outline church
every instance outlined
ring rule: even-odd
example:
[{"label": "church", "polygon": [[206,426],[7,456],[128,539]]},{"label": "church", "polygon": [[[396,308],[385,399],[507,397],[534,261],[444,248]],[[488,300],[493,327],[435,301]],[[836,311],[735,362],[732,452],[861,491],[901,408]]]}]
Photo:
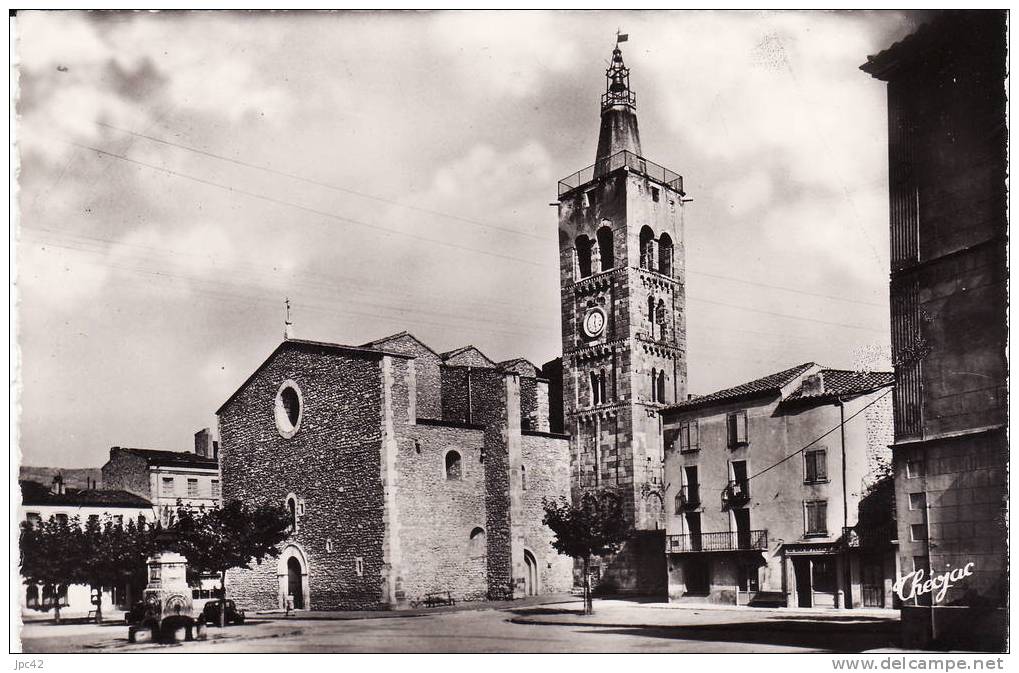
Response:
[{"label": "church", "polygon": [[401,609],[441,597],[456,601],[513,598],[571,590],[573,562],[551,548],[552,533],[543,524],[542,499],[569,494],[568,439],[549,431],[548,381],[524,358],[495,363],[472,345],[439,354],[405,331],[358,347],[287,338],[218,410],[224,499],[252,502],[275,501],[289,508],[292,532],[277,560],[228,573],[229,592],[239,605],[252,609],[282,609],[289,599],[295,609],[326,610]]},{"label": "church", "polygon": [[596,163],[558,182],[563,356],[540,369],[523,358],[495,363],[472,345],[439,354],[407,332],[357,346],[286,338],[218,410],[224,499],[284,503],[292,515],[292,533],[277,561],[228,573],[229,591],[239,604],[255,609],[294,608],[319,610],[401,608],[441,595],[457,600],[504,598],[569,591],[576,581],[573,562],[551,548],[552,532],[543,525],[543,498],[574,497],[589,489],[612,489],[623,496],[626,515],[637,532],[614,557],[595,561],[595,582],[604,591],[665,595],[667,585],[661,408],[686,398],[683,177],[643,158],[636,117],[636,100],[618,42],[607,70]]}]

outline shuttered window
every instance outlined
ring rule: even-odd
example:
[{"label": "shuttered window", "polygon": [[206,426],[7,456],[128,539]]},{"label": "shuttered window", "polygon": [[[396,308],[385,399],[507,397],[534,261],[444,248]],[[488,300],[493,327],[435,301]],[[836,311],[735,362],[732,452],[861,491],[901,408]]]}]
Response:
[{"label": "shuttered window", "polygon": [[740,412],[730,413],[727,417],[727,424],[728,446],[734,448],[748,443],[747,428],[747,415],[746,411],[738,411]]},{"label": "shuttered window", "polygon": [[805,452],[805,483],[812,483],[823,482],[828,481],[826,461],[826,449],[817,449]]},{"label": "shuttered window", "polygon": [[809,536],[818,535],[827,535],[827,502],[822,500],[804,502],[805,514],[805,534]]}]

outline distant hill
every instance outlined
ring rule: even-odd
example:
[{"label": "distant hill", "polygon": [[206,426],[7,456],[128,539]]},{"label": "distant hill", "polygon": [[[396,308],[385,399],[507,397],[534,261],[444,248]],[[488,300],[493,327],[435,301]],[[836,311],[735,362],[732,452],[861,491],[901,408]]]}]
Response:
[{"label": "distant hill", "polygon": [[26,480],[38,482],[48,487],[52,482],[53,477],[58,474],[62,475],[66,487],[81,489],[102,488],[102,481],[101,468],[62,468],[27,466],[21,466],[19,472],[19,480]]}]

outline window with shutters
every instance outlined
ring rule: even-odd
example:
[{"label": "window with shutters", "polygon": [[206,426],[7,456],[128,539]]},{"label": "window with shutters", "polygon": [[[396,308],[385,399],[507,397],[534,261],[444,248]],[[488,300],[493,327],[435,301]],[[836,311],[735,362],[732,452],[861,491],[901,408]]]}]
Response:
[{"label": "window with shutters", "polygon": [[167,496],[171,496],[176,495],[175,486],[175,479],[172,477],[162,477],[162,495]]},{"label": "window with shutters", "polygon": [[827,500],[804,501],[805,525],[805,536],[826,536],[828,532],[827,527]]},{"label": "window with shutters", "polygon": [[727,419],[727,428],[728,444],[729,448],[735,448],[748,444],[747,425],[747,411],[741,411],[728,414]]},{"label": "window with shutters", "polygon": [[198,478],[189,478],[187,481],[187,496],[190,498],[197,498],[199,494],[198,491]]},{"label": "window with shutters", "polygon": [[826,449],[821,449],[807,450],[804,455],[805,463],[805,483],[822,483],[828,481],[826,461]]},{"label": "window with shutters", "polygon": [[220,484],[219,480],[213,479],[211,482],[211,494],[213,498],[217,498],[221,497],[221,493]]},{"label": "window with shutters", "polygon": [[692,420],[687,422],[681,423],[679,431],[680,452],[691,452],[699,450],[698,424],[698,420]]}]

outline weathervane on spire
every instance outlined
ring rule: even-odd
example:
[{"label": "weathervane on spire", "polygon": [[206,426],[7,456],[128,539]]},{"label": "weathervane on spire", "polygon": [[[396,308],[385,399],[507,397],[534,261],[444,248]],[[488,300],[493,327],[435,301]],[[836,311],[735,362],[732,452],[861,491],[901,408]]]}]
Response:
[{"label": "weathervane on spire", "polygon": [[290,315],[291,307],[289,297],[285,298],[285,320],[284,339],[288,340],[293,338],[293,325],[291,319],[291,313]]},{"label": "weathervane on spire", "polygon": [[606,72],[606,92],[602,98],[602,110],[620,105],[628,106],[632,109],[636,108],[635,95],[629,88],[629,69],[625,66],[619,44],[628,41],[628,34],[623,34],[617,27],[617,36],[616,45],[612,53],[612,60]]}]

